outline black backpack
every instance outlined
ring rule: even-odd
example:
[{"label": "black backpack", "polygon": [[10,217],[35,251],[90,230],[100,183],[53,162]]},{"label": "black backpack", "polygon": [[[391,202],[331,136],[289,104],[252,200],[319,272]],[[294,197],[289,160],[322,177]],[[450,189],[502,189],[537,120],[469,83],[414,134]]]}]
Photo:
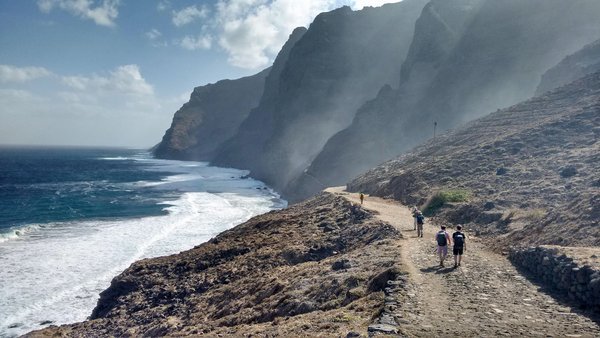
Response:
[{"label": "black backpack", "polygon": [[417,224],[424,224],[424,219],[425,219],[423,215],[422,214],[418,214],[416,217],[417,221]]},{"label": "black backpack", "polygon": [[436,238],[437,242],[439,246],[446,246],[447,244],[446,233],[443,231],[441,231],[437,233]]}]

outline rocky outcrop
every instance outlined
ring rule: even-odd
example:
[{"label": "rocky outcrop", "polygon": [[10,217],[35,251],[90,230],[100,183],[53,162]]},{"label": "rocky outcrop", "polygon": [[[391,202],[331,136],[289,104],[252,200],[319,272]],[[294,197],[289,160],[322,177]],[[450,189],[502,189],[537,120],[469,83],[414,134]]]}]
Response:
[{"label": "rocky outcrop", "polygon": [[431,137],[436,121],[438,132],[455,127],[469,120],[529,98],[533,95],[543,73],[567,55],[600,36],[600,23],[594,14],[600,12],[600,2],[593,1],[539,0],[525,1],[515,0],[499,1],[491,0],[473,1],[457,0],[447,1],[433,0],[425,8],[417,23],[415,34],[408,56],[402,67],[400,87],[392,93],[385,89],[374,101],[366,103],[358,112],[351,125],[331,138],[308,168],[300,183],[289,188],[291,192],[311,181],[318,181],[333,185],[341,183],[378,163],[405,151]]},{"label": "rocky outcrop", "polygon": [[[540,246],[542,247],[518,248],[511,250],[509,257],[513,264],[523,269],[543,284],[562,293],[579,306],[590,308],[600,312],[600,266],[585,264],[584,260],[592,258],[597,262],[600,251],[596,248],[571,248],[576,253],[580,253],[580,257],[572,257],[568,252],[564,252],[564,248],[556,247]],[[585,254],[582,258],[581,253]]]},{"label": "rocky outcrop", "polygon": [[179,336],[183,335],[236,336],[259,334],[263,336],[337,336],[352,332],[364,332],[381,307],[387,272],[395,266],[398,258],[396,240],[401,236],[395,228],[376,219],[369,213],[339,197],[329,194],[324,194],[284,210],[258,216],[234,228],[191,250],[171,256],[140,260],[112,280],[110,287],[101,294],[97,305],[88,321],[59,327],[53,326],[41,331],[30,333],[29,337],[66,336],[70,337],[93,336]]},{"label": "rocky outcrop", "polygon": [[464,225],[479,234],[502,235],[496,242],[498,246],[514,244],[600,245],[600,197],[598,188],[600,183],[600,72],[598,72],[543,95],[491,114],[448,134],[441,135],[395,160],[387,162],[358,177],[348,184],[349,189],[400,200],[406,204],[427,206],[434,195],[453,196],[461,198],[452,202],[448,197],[433,213],[447,222]]},{"label": "rocky outcrop", "polygon": [[575,53],[564,58],[560,63],[553,67],[544,74],[540,83],[536,91],[538,95],[550,90],[554,89],[595,72],[600,71],[600,40],[597,40]]},{"label": "rocky outcrop", "polygon": [[351,122],[357,108],[368,99],[373,97],[383,85],[396,83],[399,76],[401,63],[407,53],[413,33],[415,21],[426,2],[422,0],[406,0],[399,3],[385,5],[379,8],[366,8],[357,12],[345,7],[317,16],[306,33],[293,47],[279,77],[278,86],[266,90],[260,105],[250,115],[237,134],[221,149],[213,162],[217,165],[251,169],[252,175],[281,190],[311,162],[331,135],[344,128]]}]

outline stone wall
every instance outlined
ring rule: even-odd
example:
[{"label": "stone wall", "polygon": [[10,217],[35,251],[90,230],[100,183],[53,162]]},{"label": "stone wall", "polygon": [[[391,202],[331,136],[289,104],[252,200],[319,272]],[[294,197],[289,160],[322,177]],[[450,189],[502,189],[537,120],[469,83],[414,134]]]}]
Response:
[{"label": "stone wall", "polygon": [[513,264],[529,272],[543,284],[563,293],[578,305],[600,311],[600,269],[579,263],[571,257],[561,253],[559,249],[550,247],[529,247],[510,250],[509,258]]}]

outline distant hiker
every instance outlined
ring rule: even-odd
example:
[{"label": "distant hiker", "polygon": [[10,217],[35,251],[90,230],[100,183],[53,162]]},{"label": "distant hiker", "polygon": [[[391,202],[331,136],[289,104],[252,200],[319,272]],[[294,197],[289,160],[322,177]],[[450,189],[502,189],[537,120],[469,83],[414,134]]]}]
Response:
[{"label": "distant hiker", "polygon": [[423,237],[423,230],[424,222],[425,218],[421,211],[417,211],[417,215],[415,218],[415,220],[417,224],[417,236],[419,237]]},{"label": "distant hiker", "polygon": [[449,235],[446,231],[446,227],[442,225],[440,231],[436,233],[437,249],[438,254],[440,261],[440,266],[444,268],[444,261],[447,255],[447,252],[448,246],[452,243]]},{"label": "distant hiker", "polygon": [[361,193],[359,193],[360,203],[362,206],[364,199],[364,195],[361,191]]},{"label": "distant hiker", "polygon": [[458,225],[457,227],[457,231],[453,233],[452,237],[454,244],[453,248],[454,262],[455,262],[454,267],[460,266],[463,253],[464,250],[466,250],[466,238],[465,234],[461,232],[462,226]]},{"label": "distant hiker", "polygon": [[417,216],[419,211],[417,207],[415,206],[414,206],[411,208],[411,212],[414,219],[414,230],[417,230]]}]

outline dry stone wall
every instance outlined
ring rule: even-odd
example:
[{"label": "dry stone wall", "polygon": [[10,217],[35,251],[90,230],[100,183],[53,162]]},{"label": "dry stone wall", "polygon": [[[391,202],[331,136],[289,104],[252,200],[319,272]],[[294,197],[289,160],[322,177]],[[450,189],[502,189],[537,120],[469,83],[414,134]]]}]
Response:
[{"label": "dry stone wall", "polygon": [[577,304],[600,312],[600,269],[587,265],[582,265],[572,258],[562,253],[557,248],[543,247],[531,247],[511,250],[509,257],[513,264],[529,272],[545,285],[566,294],[566,296]]}]

